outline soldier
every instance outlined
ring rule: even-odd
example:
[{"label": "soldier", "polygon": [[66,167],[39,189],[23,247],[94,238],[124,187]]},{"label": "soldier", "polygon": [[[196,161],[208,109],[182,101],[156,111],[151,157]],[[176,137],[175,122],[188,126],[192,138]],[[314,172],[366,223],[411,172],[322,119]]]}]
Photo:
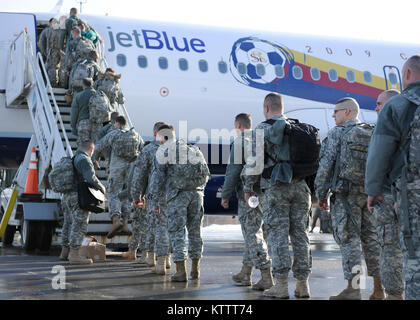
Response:
[{"label": "soldier", "polygon": [[[392,194],[392,185],[388,182],[384,187],[384,197],[386,204],[378,203],[374,206],[374,216],[377,227],[378,239],[381,247],[380,258],[380,266],[381,278],[387,294],[386,300],[402,300],[404,288],[403,277],[403,260],[401,248],[399,242],[399,230],[397,217],[394,208],[394,200]],[[388,99],[400,93],[399,91],[392,89],[383,92],[378,96],[375,111],[379,114]]]},{"label": "soldier", "polygon": [[125,103],[125,99],[121,89],[118,84],[122,75],[115,75],[115,71],[111,68],[107,68],[104,74],[100,73],[96,82],[94,86],[96,90],[101,90],[107,95],[114,110],[117,110],[118,105],[122,105]]},{"label": "soldier", "polygon": [[[333,117],[337,125],[328,132],[327,141],[322,150],[319,168],[315,179],[316,193],[321,210],[328,210],[328,199],[329,185],[335,197],[331,200],[332,205],[331,214],[334,238],[339,246],[342,254],[342,262],[345,280],[348,280],[348,287],[339,294],[329,298],[333,300],[361,300],[360,286],[355,282],[361,267],[361,257],[362,249],[367,266],[369,276],[373,276],[374,282],[374,290],[369,299],[384,299],[384,289],[381,282],[379,263],[379,254],[380,250],[373,217],[367,210],[363,185],[364,175],[364,164],[362,151],[356,154],[343,152],[348,150],[346,142],[355,130],[369,127],[361,124],[358,115],[360,110],[357,101],[352,98],[343,98],[336,103]],[[359,179],[351,179],[345,174],[349,172],[360,173]],[[361,144],[362,138],[359,134],[356,138],[361,141],[352,141]],[[358,161],[359,157],[363,160]],[[370,139],[370,135],[366,140]]]},{"label": "soldier", "polygon": [[59,46],[60,27],[56,20],[51,25],[50,33],[48,33],[47,44],[47,48],[48,48],[47,52],[46,67],[48,76],[52,87],[57,87],[60,83],[60,86],[64,86],[62,75],[59,71],[64,69],[64,66],[61,64],[64,59],[65,55],[61,50]]},{"label": "soldier", "polygon": [[72,67],[70,74],[70,80],[69,78],[70,88],[71,92],[78,92],[82,89],[81,84],[83,78],[92,78],[93,81],[96,81],[100,72],[100,68],[97,64],[97,54],[95,50],[90,50],[88,54],[86,59],[80,59],[75,62]]},{"label": "soldier", "polygon": [[[84,237],[86,235],[90,212],[87,211],[80,208],[78,202],[78,193],[76,187],[72,192],[68,193],[63,199],[65,207],[69,209],[71,213],[70,242],[70,251],[68,258],[70,264],[91,264],[92,260],[81,256],[79,251]],[[105,194],[105,188],[96,176],[91,158],[94,151],[94,144],[91,140],[86,140],[81,143],[78,151],[75,153],[74,162],[75,174],[89,183],[96,188],[100,190]]]},{"label": "soldier", "polygon": [[[284,110],[282,96],[276,93],[270,93],[264,98],[263,111],[267,121],[258,125],[254,134],[252,152],[256,151],[256,158],[254,162],[252,157],[248,157],[241,175],[244,187],[244,193],[245,203],[247,203],[259,181],[262,192],[263,218],[268,236],[268,243],[271,248],[272,267],[276,283],[271,289],[264,291],[264,296],[275,297],[285,299],[289,299],[288,286],[288,274],[292,265],[289,253],[289,233],[294,253],[293,270],[294,276],[297,280],[296,284],[295,297],[306,298],[310,296],[308,280],[311,269],[311,258],[309,252],[309,241],[307,231],[311,201],[311,192],[303,178],[293,178],[293,171],[289,161],[289,146],[288,139],[284,138],[284,129],[287,123],[287,119],[283,112]],[[260,131],[264,129],[264,143],[256,140]],[[274,135],[268,134],[275,124],[279,131]],[[263,144],[264,151],[257,151],[258,143]],[[270,167],[274,168],[270,174],[266,174]],[[274,120],[273,125],[269,123],[270,119]],[[258,169],[263,167],[264,171]],[[264,153],[268,155],[266,159]]]},{"label": "soldier", "polygon": [[245,163],[246,156],[245,151],[249,150],[246,145],[251,143],[252,135],[252,122],[251,115],[245,113],[241,113],[236,116],[234,123],[238,136],[231,145],[230,158],[226,171],[225,179],[222,191],[222,197],[221,204],[226,210],[229,206],[229,199],[236,187],[238,200],[238,215],[241,225],[242,232],[245,242],[242,267],[241,271],[232,277],[235,282],[244,286],[250,286],[252,270],[253,266],[260,270],[262,279],[251,287],[255,290],[265,290],[273,287],[273,281],[271,271],[271,261],[268,254],[267,245],[263,237],[262,225],[263,221],[261,206],[260,204],[255,208],[251,208],[248,204],[244,202],[243,189],[240,177],[241,172]]},{"label": "soldier", "polygon": [[136,224],[133,224],[133,232],[136,228],[136,237],[132,236],[127,257],[133,257],[139,245],[139,237],[146,247],[142,247],[142,259],[147,265],[151,267],[155,266],[154,272],[161,274],[166,274],[165,269],[170,269],[169,238],[167,227],[167,214],[165,210],[165,202],[161,203],[160,215],[156,216],[151,205],[151,178],[154,167],[154,159],[160,144],[156,139],[157,133],[164,122],[156,122],[153,128],[153,132],[154,140],[145,146],[139,155],[134,165],[133,175],[131,181],[131,194],[136,208],[144,198],[146,202],[146,211],[139,212],[136,220]]},{"label": "soldier", "polygon": [[[112,112],[110,118],[111,121],[107,124],[106,124],[101,128],[99,130],[97,136],[96,134],[95,142],[101,140],[104,136],[110,132],[110,131],[115,130],[116,119],[118,118],[119,114],[118,112]],[[103,152],[104,157],[108,164],[107,167],[109,167],[109,163],[111,154],[111,150],[108,146]]]},{"label": "soldier", "polygon": [[96,135],[96,130],[92,124],[90,117],[89,108],[89,101],[91,97],[95,94],[95,90],[92,88],[93,82],[91,78],[84,78],[82,86],[83,90],[76,95],[72,102],[70,116],[71,114],[71,121],[72,133],[78,137],[77,141],[78,145],[85,140],[94,140],[94,132]]},{"label": "soldier", "polygon": [[39,36],[38,45],[39,50],[41,53],[44,61],[46,61],[48,53],[48,43],[49,33],[50,33],[52,29],[52,25],[55,23],[57,23],[57,21],[55,18],[51,18],[47,27],[46,26]]},{"label": "soldier", "polygon": [[368,196],[368,209],[373,212],[375,203],[381,203],[385,207],[389,202],[384,198],[385,186],[392,182],[397,192],[397,214],[400,231],[400,245],[402,250],[405,284],[405,300],[420,300],[420,214],[420,174],[419,152],[420,146],[420,137],[419,132],[420,122],[419,118],[420,92],[420,55],[414,55],[405,62],[402,71],[402,93],[389,99],[379,114],[377,125],[372,137],[367,160],[365,185]]},{"label": "soldier", "polygon": [[99,156],[106,148],[111,147],[110,167],[107,188],[108,193],[107,196],[110,215],[113,225],[107,236],[108,238],[112,238],[121,228],[123,232],[129,232],[128,225],[128,221],[132,207],[127,197],[122,202],[119,198],[119,194],[123,189],[124,184],[127,180],[128,176],[130,163],[137,157],[138,153],[142,148],[144,144],[143,140],[133,128],[129,130],[126,129],[126,120],[122,115],[116,118],[115,130],[111,131],[107,134],[97,143],[95,152],[92,158],[96,162],[99,158]]},{"label": "soldier", "polygon": [[[156,153],[155,162],[155,169],[152,175],[150,184],[151,188],[150,192],[152,196],[151,202],[155,213],[159,216],[161,203],[167,203],[166,211],[168,218],[168,230],[173,250],[173,260],[176,264],[177,272],[172,276],[171,281],[180,282],[187,282],[186,262],[187,254],[185,243],[185,229],[188,229],[189,248],[188,252],[192,262],[190,280],[197,280],[200,276],[200,260],[202,256],[203,244],[201,233],[204,212],[203,205],[204,189],[210,174],[204,156],[197,147],[189,146],[185,142],[176,140],[174,128],[169,125],[162,125],[158,133],[158,138],[161,145]],[[163,190],[166,194],[166,200],[164,195]]]}]

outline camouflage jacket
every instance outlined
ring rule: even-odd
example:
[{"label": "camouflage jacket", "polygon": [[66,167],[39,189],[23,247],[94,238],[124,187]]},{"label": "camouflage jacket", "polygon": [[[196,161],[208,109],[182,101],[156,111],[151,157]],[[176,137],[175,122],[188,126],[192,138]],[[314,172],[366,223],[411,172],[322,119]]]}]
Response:
[{"label": "camouflage jacket", "polygon": [[52,27],[48,26],[42,31],[39,37],[38,44],[39,51],[40,51],[45,61],[48,53],[48,44],[49,34],[51,33],[52,29]]},{"label": "camouflage jacket", "polygon": [[416,109],[416,105],[403,96],[410,95],[420,98],[420,81],[416,81],[411,83],[403,90],[401,94],[393,97],[388,100],[381,111],[370,143],[366,167],[365,189],[367,194],[371,196],[376,196],[384,193],[384,184],[387,184],[387,174],[390,182],[393,183],[401,176],[401,171],[404,165],[404,158],[407,154],[407,150],[401,151],[406,140]]},{"label": "camouflage jacket", "polygon": [[74,39],[70,41],[68,50],[66,53],[66,60],[65,62],[66,70],[70,71],[72,68],[74,63],[82,59],[87,59],[89,56],[89,51],[94,50],[95,50],[95,48],[93,44],[88,40],[81,37]]},{"label": "camouflage jacket", "polygon": [[85,152],[79,149],[78,149],[75,155],[74,160],[74,165],[78,175],[89,183],[98,189],[102,189],[100,188],[104,186],[102,184],[96,176],[93,164],[91,159],[89,155]]},{"label": "camouflage jacket", "polygon": [[[284,130],[287,118],[285,115],[275,115],[270,119],[277,120],[273,125],[263,122],[258,125],[254,131],[252,143],[252,150],[247,151],[248,156],[244,167],[241,174],[241,178],[244,186],[244,192],[257,192],[256,188],[260,182],[261,189],[266,189],[278,182],[285,183],[291,183],[293,172],[289,162],[290,158],[288,137],[284,135]],[[263,169],[274,167],[270,178],[266,178],[262,177]],[[271,157],[265,157],[266,153]],[[262,143],[262,137],[264,142]]]},{"label": "camouflage jacket", "polygon": [[316,195],[319,200],[324,200],[327,198],[327,194],[331,186],[332,181],[337,157],[340,150],[340,141],[344,130],[343,129],[347,127],[352,126],[357,123],[361,123],[359,119],[346,121],[344,124],[335,127],[329,131],[327,137],[322,146],[320,153],[320,162],[316,177],[315,182]]},{"label": "camouflage jacket", "polygon": [[143,149],[136,160],[133,167],[133,171],[132,178],[128,181],[131,186],[131,198],[137,200],[141,198],[139,197],[149,196],[149,192],[151,188],[151,177],[153,172],[154,166],[154,162],[155,156],[160,144],[158,141],[154,140],[143,148]]},{"label": "camouflage jacket", "polygon": [[124,104],[125,102],[125,98],[119,85],[113,80],[102,79],[98,79],[95,83],[94,88],[95,86],[95,89],[104,91],[107,96],[109,99],[111,104],[115,107],[116,104]]},{"label": "camouflage jacket", "polygon": [[95,90],[92,88],[86,88],[86,89],[76,94],[72,102],[71,109],[71,124],[72,130],[75,134],[77,131],[77,124],[80,120],[89,119],[89,101],[91,97],[95,94]]}]

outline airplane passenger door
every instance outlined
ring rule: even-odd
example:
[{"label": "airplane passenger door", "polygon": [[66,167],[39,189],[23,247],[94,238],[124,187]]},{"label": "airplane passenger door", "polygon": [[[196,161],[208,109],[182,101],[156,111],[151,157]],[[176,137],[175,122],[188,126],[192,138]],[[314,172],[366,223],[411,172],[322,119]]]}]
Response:
[{"label": "airplane passenger door", "polygon": [[400,73],[397,67],[388,65],[387,65],[383,67],[385,78],[386,90],[393,89],[397,89],[395,90],[401,91],[402,86]]}]

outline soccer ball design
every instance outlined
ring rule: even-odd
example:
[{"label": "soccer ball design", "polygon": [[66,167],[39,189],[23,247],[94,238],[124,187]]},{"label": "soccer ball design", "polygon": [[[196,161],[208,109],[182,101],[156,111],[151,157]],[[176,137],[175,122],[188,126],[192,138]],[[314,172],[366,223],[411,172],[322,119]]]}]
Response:
[{"label": "soccer ball design", "polygon": [[276,74],[276,66],[281,66],[284,70],[284,77],[287,77],[288,70],[293,66],[294,62],[293,54],[285,47],[272,42],[254,37],[246,37],[238,40],[234,43],[230,57],[230,68],[231,72],[237,81],[244,84],[259,87],[277,82],[280,78]]}]

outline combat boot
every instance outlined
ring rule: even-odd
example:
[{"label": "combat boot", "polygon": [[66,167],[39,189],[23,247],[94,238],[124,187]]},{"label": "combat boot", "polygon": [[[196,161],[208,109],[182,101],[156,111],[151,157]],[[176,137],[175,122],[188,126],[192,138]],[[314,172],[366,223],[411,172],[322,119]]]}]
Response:
[{"label": "combat boot", "polygon": [[266,268],[268,269],[262,269],[260,270],[262,279],[252,286],[253,291],[254,290],[258,290],[263,291],[269,289],[274,285],[272,275],[271,268]]},{"label": "combat boot", "polygon": [[345,289],[340,293],[338,295],[330,296],[330,300],[361,300],[361,295],[360,288],[354,289],[352,285],[352,280],[348,280],[348,287]]},{"label": "combat boot", "polygon": [[170,269],[171,267],[171,254],[167,254],[169,255],[166,255],[166,269]]},{"label": "combat boot", "polygon": [[235,281],[238,285],[243,286],[250,286],[251,284],[252,266],[244,265],[243,264],[241,270],[239,273],[232,276],[233,281]]},{"label": "combat boot", "polygon": [[403,298],[402,294],[388,294],[386,298],[384,299],[387,300],[403,300]]},{"label": "combat boot", "polygon": [[120,220],[118,216],[116,215],[114,215],[112,219],[113,224],[111,228],[111,229],[107,235],[108,240],[109,239],[113,238],[118,231],[123,227],[123,225]]},{"label": "combat boot", "polygon": [[288,278],[277,278],[276,283],[274,286],[269,289],[264,291],[263,295],[269,297],[274,297],[282,299],[289,299],[288,286]]},{"label": "combat boot", "polygon": [[148,255],[148,252],[144,250],[141,253],[139,261],[140,264],[146,264],[147,259]]},{"label": "combat boot", "polygon": [[190,280],[198,280],[200,277],[200,259],[192,259],[192,266],[190,274]]},{"label": "combat boot", "polygon": [[123,253],[122,256],[124,258],[130,260],[132,260],[136,261],[137,259],[136,250],[129,249],[128,251]]},{"label": "combat boot", "polygon": [[146,265],[149,267],[154,267],[156,265],[156,261],[155,254],[152,250],[152,252],[148,251],[150,252],[147,252]]},{"label": "combat boot", "polygon": [[86,265],[91,264],[93,263],[92,259],[80,256],[80,249],[71,249],[70,247],[70,251],[68,257],[70,264],[75,265]]},{"label": "combat boot", "polygon": [[123,218],[123,224],[121,230],[123,232],[128,233],[132,234],[131,233],[128,226],[128,218]]},{"label": "combat boot", "polygon": [[297,278],[296,283],[296,288],[294,294],[296,298],[309,298],[310,296],[310,292],[308,280],[298,280]]},{"label": "combat boot", "polygon": [[385,290],[381,282],[381,280],[379,277],[373,276],[374,284],[374,290],[369,299],[370,300],[381,300],[385,299]]},{"label": "combat boot", "polygon": [[186,261],[184,260],[185,261],[180,261],[176,262],[176,273],[171,277],[171,281],[174,282],[187,282],[187,276]]},{"label": "combat boot", "polygon": [[158,256],[157,259],[156,265],[154,269],[152,269],[152,273],[164,275],[166,274],[166,255],[161,255],[163,256]]},{"label": "combat boot", "polygon": [[69,252],[69,247],[67,246],[62,246],[62,249],[59,259],[64,261],[68,260]]}]

